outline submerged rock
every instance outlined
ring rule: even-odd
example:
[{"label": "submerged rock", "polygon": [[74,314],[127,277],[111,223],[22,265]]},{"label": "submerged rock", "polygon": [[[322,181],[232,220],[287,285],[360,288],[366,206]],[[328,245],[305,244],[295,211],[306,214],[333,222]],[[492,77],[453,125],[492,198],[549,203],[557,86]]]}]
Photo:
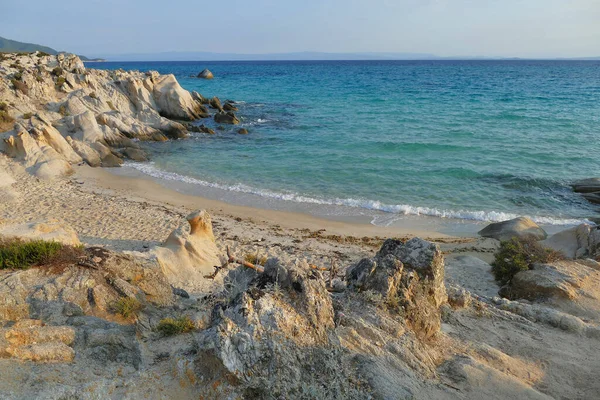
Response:
[{"label": "submerged rock", "polygon": [[249,133],[247,129],[243,128],[242,128],[238,130],[238,134],[245,135]]},{"label": "submerged rock", "polygon": [[547,238],[547,233],[534,222],[530,219],[525,217],[520,217],[506,221],[491,224],[478,232],[479,235],[483,237],[493,238],[501,241],[505,241],[515,237],[533,236],[538,240],[542,240]]},{"label": "submerged rock", "polygon": [[216,114],[215,114],[214,118],[215,122],[220,123],[231,124],[236,125],[240,123],[239,119],[231,112],[220,112]]}]

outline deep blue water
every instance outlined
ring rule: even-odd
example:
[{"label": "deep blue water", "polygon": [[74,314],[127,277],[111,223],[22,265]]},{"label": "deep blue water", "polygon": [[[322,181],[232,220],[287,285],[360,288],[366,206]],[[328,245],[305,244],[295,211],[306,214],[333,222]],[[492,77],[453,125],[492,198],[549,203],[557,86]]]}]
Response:
[{"label": "deep blue water", "polygon": [[[570,190],[568,184],[575,179],[600,175],[600,61],[304,61],[300,62],[153,62],[87,63],[88,68],[153,70],[174,74],[185,89],[240,102],[238,114],[251,133],[245,136],[235,133],[240,126],[227,128],[215,135],[195,134],[191,139],[162,143],[144,144],[153,154],[153,164],[135,166],[149,174],[261,196],[311,204],[334,204],[355,207],[357,214],[369,208],[394,213],[422,214],[482,220],[497,220],[517,215],[529,215],[543,223],[594,216],[597,210]],[[211,81],[189,77],[208,67],[216,77]],[[202,120],[207,125],[215,127],[213,120]]]}]

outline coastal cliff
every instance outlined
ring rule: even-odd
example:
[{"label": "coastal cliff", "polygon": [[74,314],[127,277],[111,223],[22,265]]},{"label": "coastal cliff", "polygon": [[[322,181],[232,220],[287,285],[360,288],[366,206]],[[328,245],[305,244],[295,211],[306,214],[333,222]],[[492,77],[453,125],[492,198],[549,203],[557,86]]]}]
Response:
[{"label": "coastal cliff", "polygon": [[[29,54],[4,54],[0,56],[0,132],[9,131],[1,134],[0,151],[24,163],[30,173],[40,177],[48,178],[67,175],[72,172],[71,165],[84,162],[92,166],[118,167],[125,157],[139,161],[147,158],[135,141],[161,141],[186,137],[189,129],[194,129],[187,122],[211,116],[205,104],[210,102],[197,93],[190,93],[182,88],[173,75],[161,75],[156,72],[114,71],[86,69],[83,62],[75,55],[61,54],[54,56],[38,52]],[[216,98],[213,102],[220,104]]]}]

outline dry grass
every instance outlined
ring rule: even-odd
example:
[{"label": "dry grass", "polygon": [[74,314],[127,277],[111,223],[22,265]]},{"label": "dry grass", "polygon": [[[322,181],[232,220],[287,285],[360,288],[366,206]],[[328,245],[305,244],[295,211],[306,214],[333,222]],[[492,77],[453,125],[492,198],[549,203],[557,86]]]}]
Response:
[{"label": "dry grass", "polygon": [[142,308],[142,304],[135,298],[131,297],[123,297],[118,300],[114,302],[110,305],[110,310],[115,313],[120,315],[125,318],[137,315]]},{"label": "dry grass", "polygon": [[51,242],[39,240],[29,241],[24,241],[18,238],[0,238],[0,269],[26,269],[37,266],[50,267],[67,265],[75,263],[84,253],[83,247],[78,247],[68,246],[58,242]]},{"label": "dry grass", "polygon": [[184,333],[192,331],[196,328],[195,323],[187,316],[184,316],[176,318],[166,318],[161,320],[157,326],[156,330],[166,336],[170,336]]}]

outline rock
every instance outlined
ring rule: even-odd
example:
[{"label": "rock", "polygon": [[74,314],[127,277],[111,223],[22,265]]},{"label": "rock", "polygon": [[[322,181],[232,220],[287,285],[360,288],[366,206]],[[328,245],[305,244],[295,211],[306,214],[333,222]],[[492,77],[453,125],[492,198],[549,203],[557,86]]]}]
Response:
[{"label": "rock", "polygon": [[197,76],[199,78],[205,79],[209,79],[209,80],[214,78],[213,74],[210,70],[206,69],[202,70]]},{"label": "rock", "polygon": [[99,167],[101,164],[101,159],[97,151],[93,149],[87,144],[83,142],[76,140],[72,139],[71,137],[67,137],[67,141],[74,150],[89,166],[94,167]]},{"label": "rock", "polygon": [[194,285],[202,286],[206,280],[203,276],[212,274],[215,266],[221,265],[212,230],[212,224],[209,214],[202,209],[187,216],[187,222],[183,224],[177,229],[173,231],[162,246],[156,247],[153,251],[161,267],[164,274],[172,285],[186,289],[190,288],[195,289]]},{"label": "rock", "polygon": [[533,299],[554,297],[565,299],[573,299],[577,297],[578,290],[583,286],[584,282],[597,273],[593,269],[581,264],[570,261],[558,261],[550,264],[534,264],[533,269],[519,272],[514,276],[507,291],[505,290],[503,294],[508,294],[510,298],[518,298]]},{"label": "rock", "polygon": [[590,178],[581,180],[575,182],[571,185],[574,191],[580,193],[585,193],[600,192],[600,178]]},{"label": "rock", "polygon": [[209,104],[210,99],[207,99],[199,93],[195,91],[192,91],[192,95],[193,99],[202,104]]},{"label": "rock", "polygon": [[101,163],[102,167],[106,167],[110,168],[115,167],[119,167],[123,164],[123,160],[111,153],[112,154],[110,154],[103,158]]},{"label": "rock", "polygon": [[239,119],[232,113],[230,112],[224,113],[226,112],[220,112],[216,114],[215,113],[214,120],[218,123],[233,124],[235,125],[240,123]]},{"label": "rock", "polygon": [[491,224],[477,233],[483,237],[493,238],[501,241],[505,241],[515,237],[533,236],[539,240],[547,239],[547,233],[534,222],[530,219],[525,217],[520,217],[510,220]]},{"label": "rock", "polygon": [[594,204],[600,204],[600,192],[590,192],[588,193],[583,193],[582,195],[585,199]]},{"label": "rock", "polygon": [[140,162],[144,162],[149,160],[149,159],[147,155],[143,150],[132,148],[127,148],[123,149],[122,154],[126,157],[134,161]]},{"label": "rock", "polygon": [[192,95],[181,87],[173,75],[158,76],[154,81],[153,96],[161,115],[169,118],[185,120],[194,120],[199,118],[199,105],[192,97]]},{"label": "rock", "polygon": [[238,130],[238,134],[245,135],[249,133],[247,129],[243,128],[242,128]]},{"label": "rock", "polygon": [[357,264],[349,268],[346,273],[346,278],[349,288],[360,291],[371,291],[381,294],[384,300],[389,304],[397,303],[405,309],[407,321],[418,335],[428,338],[433,336],[439,331],[441,323],[439,309],[447,300],[447,296],[444,281],[444,260],[441,252],[435,244],[418,238],[414,238],[404,243],[398,240],[387,239],[374,258],[362,260]]},{"label": "rock", "polygon": [[219,112],[223,112],[223,108],[221,104],[220,99],[217,97],[212,97],[214,98],[210,99],[208,104],[214,109],[218,110]]},{"label": "rock", "polygon": [[67,245],[76,246],[81,244],[74,229],[57,219],[51,219],[44,221],[40,221],[14,225],[4,226],[0,226],[0,235],[8,237],[18,237],[27,240],[35,240],[56,241]]},{"label": "rock", "polygon": [[232,103],[226,102],[223,106],[223,110],[226,111],[232,111],[230,112],[238,111],[238,108],[233,105]]},{"label": "rock", "polygon": [[214,130],[203,125],[202,124],[199,128],[202,133],[205,133],[213,135],[215,134],[215,132]]},{"label": "rock", "polygon": [[74,361],[75,353],[71,347],[59,342],[55,343],[32,344],[27,346],[15,347],[11,346],[5,350],[13,357],[24,361],[41,362],[64,362],[68,363]]},{"label": "rock", "polygon": [[567,258],[571,259],[587,257],[595,258],[600,252],[600,232],[597,226],[592,226],[588,224],[580,224],[579,226],[558,232],[542,242],[544,246],[561,252]]},{"label": "rock", "polygon": [[67,345],[71,345],[75,339],[75,332],[73,328],[64,326],[29,326],[31,327],[13,328],[7,331],[5,335],[6,341],[13,346],[32,345],[30,344],[53,342],[60,342]]}]

